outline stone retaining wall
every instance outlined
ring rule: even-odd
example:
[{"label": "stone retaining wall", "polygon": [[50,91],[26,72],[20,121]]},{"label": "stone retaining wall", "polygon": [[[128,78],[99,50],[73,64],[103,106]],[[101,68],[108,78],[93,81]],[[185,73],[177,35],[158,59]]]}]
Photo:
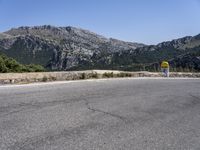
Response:
[{"label": "stone retaining wall", "polygon": [[[105,70],[89,70],[87,71],[78,71],[58,72],[48,72],[28,73],[0,73],[0,84],[19,84],[37,82],[59,81],[70,80],[90,79],[93,78],[106,78],[125,77],[162,77],[162,74],[160,73],[144,72],[125,72],[121,71]],[[183,77],[200,78],[200,73],[177,73],[173,72],[175,73],[170,73],[170,77]]]}]

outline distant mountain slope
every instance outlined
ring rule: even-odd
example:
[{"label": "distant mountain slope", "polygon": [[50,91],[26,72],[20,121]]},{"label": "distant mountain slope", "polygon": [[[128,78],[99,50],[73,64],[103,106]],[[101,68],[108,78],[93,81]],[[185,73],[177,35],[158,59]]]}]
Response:
[{"label": "distant mountain slope", "polygon": [[[178,56],[183,56],[186,54],[191,54],[194,56],[199,57],[200,55],[200,33],[199,35],[192,37],[190,36],[170,41],[161,43],[157,45],[143,46],[145,47],[138,48],[134,50],[131,50],[123,52],[119,52],[115,53],[113,59],[115,60],[112,62],[117,63],[114,65],[118,66],[122,65],[122,67],[117,67],[120,69],[130,70],[134,70],[143,69],[145,65],[146,66],[149,66],[150,64],[159,63],[164,60],[168,60],[169,61],[174,60],[179,57],[179,61],[183,61],[180,59],[184,59],[184,57],[180,57]],[[184,63],[180,63],[184,66],[181,67],[185,67]],[[200,68],[196,69],[200,71]],[[174,66],[172,62],[172,66]],[[187,61],[191,61],[191,58],[190,60]]]},{"label": "distant mountain slope", "polygon": [[189,54],[185,54],[182,56],[177,57],[169,61],[171,65],[171,66],[173,69],[173,71],[200,71],[200,52],[198,55],[194,54],[193,54],[187,53]]},{"label": "distant mountain slope", "polygon": [[[44,39],[52,40],[53,41],[57,44],[65,44],[62,42],[76,42],[80,45],[77,46],[81,46],[85,47],[90,44],[90,48],[95,49],[100,49],[102,45],[107,44],[108,47],[110,51],[117,51],[130,49],[134,49],[139,47],[144,46],[144,44],[134,43],[121,41],[116,39],[111,39],[113,38],[108,39],[102,36],[87,30],[82,29],[69,26],[67,27],[56,27],[48,25],[44,25],[46,26],[26,27],[22,27],[10,30],[4,33],[14,36],[25,35],[31,35],[40,37]],[[60,45],[64,48],[67,48],[66,45]]]},{"label": "distant mountain slope", "polygon": [[[178,56],[172,59],[171,59],[168,61],[170,65],[170,71],[174,71],[177,72],[175,71],[184,72],[200,72],[200,50],[197,51],[199,52],[193,53],[188,53],[181,55]],[[148,64],[144,67],[146,67],[146,70],[159,71],[160,69],[160,63],[162,62],[155,62],[157,63]]]},{"label": "distant mountain slope", "polygon": [[[166,42],[163,42],[157,45],[146,45],[138,43],[127,42],[111,38],[107,38],[92,32],[78,28],[67,26],[69,27],[57,27],[46,25],[45,26],[23,27],[16,28],[0,34],[0,52],[4,53],[9,56],[24,64],[29,64],[31,63],[40,64],[51,70],[71,70],[94,69],[109,69],[132,70],[146,70],[146,68],[152,69],[151,64],[157,64],[163,60],[172,60],[180,62],[182,67],[186,66],[186,62],[185,59],[188,58],[187,64],[193,61],[193,60],[186,57],[181,57],[177,59],[180,56],[184,56],[192,54],[195,58],[199,58],[200,44],[200,34],[194,37],[190,36]],[[199,65],[193,69],[198,71]]]},{"label": "distant mountain slope", "polygon": [[144,46],[144,44],[140,44],[136,43],[126,42],[114,39],[108,39],[104,37],[89,31],[77,28],[71,27],[56,27],[45,25],[46,26],[30,27],[22,27],[10,30],[2,34],[0,40],[0,51],[12,57],[17,59],[20,63],[38,63],[51,69],[58,70],[65,70],[85,64],[89,64],[94,67],[96,63],[107,61],[104,57],[115,52],[124,51]]}]

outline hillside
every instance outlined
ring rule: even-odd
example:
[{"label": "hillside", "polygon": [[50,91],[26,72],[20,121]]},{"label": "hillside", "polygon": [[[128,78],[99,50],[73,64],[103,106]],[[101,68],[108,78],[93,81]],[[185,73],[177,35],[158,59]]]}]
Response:
[{"label": "hillside", "polygon": [[11,57],[13,57],[20,62],[25,64],[34,63],[38,63],[44,66],[54,70],[66,70],[85,64],[90,64],[91,66],[95,66],[95,64],[101,63],[106,64],[109,60],[108,56],[113,53],[121,51],[125,51],[131,49],[135,49],[144,45],[142,44],[126,42],[114,39],[108,39],[104,37],[89,31],[77,28],[71,27],[64,27],[42,26],[38,27],[21,27],[16,29],[12,29],[4,33],[4,37],[0,41],[0,47],[1,51]]},{"label": "hillside", "polygon": [[12,58],[10,58],[2,54],[0,54],[0,73],[16,72],[38,72],[45,71],[45,70],[42,66],[38,65],[31,64],[29,65],[23,65],[18,62]]},{"label": "hillside", "polygon": [[191,63],[196,63],[197,61],[194,62],[192,58],[196,59],[194,60],[199,59],[200,53],[200,34],[194,37],[190,36],[186,37],[166,42],[161,43],[157,45],[143,46],[145,47],[138,48],[134,50],[131,50],[123,52],[119,52],[115,53],[113,58],[114,60],[115,65],[118,69],[129,70],[146,70],[155,71],[160,69],[154,69],[156,68],[151,66],[156,66],[153,64],[157,64],[157,68],[159,68],[161,61],[166,60],[170,62],[170,67],[176,69],[176,67],[186,69],[190,69],[194,71],[200,71],[200,66],[198,65],[187,65]]},{"label": "hillside", "polygon": [[14,58],[21,63],[26,64],[39,64],[50,70],[73,70],[96,69],[109,69],[132,70],[145,70],[149,69],[154,71],[151,66],[155,64],[159,64],[161,60],[169,60],[173,67],[176,67],[171,60],[173,60],[183,68],[188,67],[196,71],[200,70],[199,66],[191,68],[192,65],[186,65],[192,63],[193,59],[188,58],[188,62],[184,60],[188,57],[182,57],[180,56],[191,55],[197,59],[199,58],[200,44],[200,34],[194,37],[190,36],[154,45],[146,45],[138,43],[127,42],[111,38],[107,38],[87,30],[68,26],[69,27],[56,27],[48,25],[43,26],[23,27],[15,28],[0,34],[0,52]]}]

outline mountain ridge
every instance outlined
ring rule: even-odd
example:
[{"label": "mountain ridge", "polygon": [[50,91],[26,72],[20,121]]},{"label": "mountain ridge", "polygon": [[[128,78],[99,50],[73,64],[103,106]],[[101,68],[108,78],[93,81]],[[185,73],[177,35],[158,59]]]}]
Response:
[{"label": "mountain ridge", "polygon": [[[107,38],[90,31],[69,26],[65,27],[58,27],[47,25],[42,26],[22,27],[12,29],[2,33],[0,33],[0,52],[4,53],[9,56],[24,64],[37,63],[44,66],[50,70],[70,70],[93,69],[105,69],[140,70],[145,67],[138,68],[135,66],[142,66],[162,61],[163,60],[168,60],[173,59],[180,55],[191,53],[199,55],[200,39],[200,34],[193,36],[188,36],[170,41],[163,42],[156,45],[147,45],[139,43],[121,41],[113,38]],[[131,68],[125,66],[133,66]],[[200,70],[197,66],[197,70]],[[119,67],[124,66],[126,67]]]}]

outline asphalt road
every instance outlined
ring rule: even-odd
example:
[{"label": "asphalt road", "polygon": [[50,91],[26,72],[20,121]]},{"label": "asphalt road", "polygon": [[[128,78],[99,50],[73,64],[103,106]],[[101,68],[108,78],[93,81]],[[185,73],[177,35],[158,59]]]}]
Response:
[{"label": "asphalt road", "polygon": [[22,85],[24,86],[0,86],[0,150],[8,149],[15,150],[30,150],[34,149],[41,150],[132,150],[175,150],[200,150],[200,79],[113,79],[109,80],[79,81],[74,82]]}]

